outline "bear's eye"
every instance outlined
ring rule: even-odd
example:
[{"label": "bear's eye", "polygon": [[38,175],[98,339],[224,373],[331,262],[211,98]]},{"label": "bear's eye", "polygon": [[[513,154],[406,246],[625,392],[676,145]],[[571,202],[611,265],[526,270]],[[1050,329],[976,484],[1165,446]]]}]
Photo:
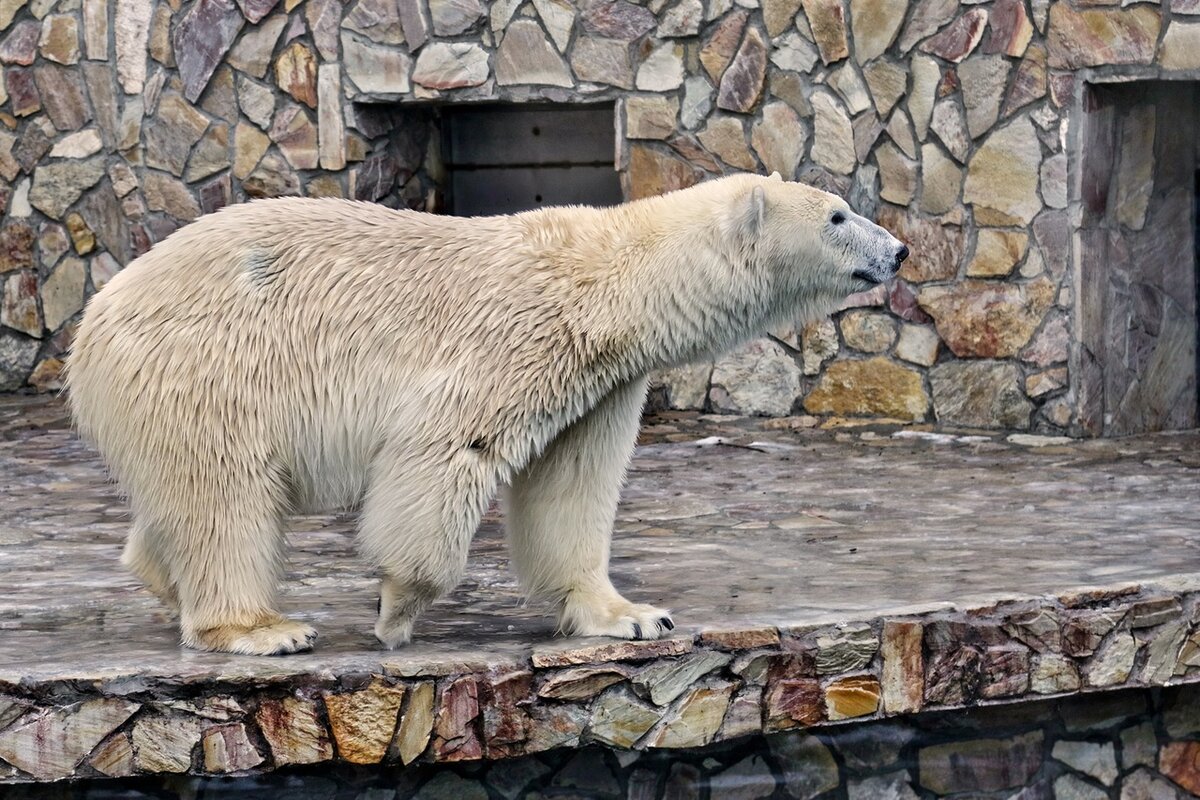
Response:
[{"label": "bear's eye", "polygon": [[838,225],[842,224],[846,220],[845,216],[842,212],[838,211],[833,214],[830,220],[833,225]]}]

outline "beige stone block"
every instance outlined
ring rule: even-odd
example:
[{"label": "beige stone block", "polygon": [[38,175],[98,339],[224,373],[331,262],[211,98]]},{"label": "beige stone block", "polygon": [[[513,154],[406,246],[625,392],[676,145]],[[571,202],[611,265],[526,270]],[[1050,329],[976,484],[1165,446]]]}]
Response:
[{"label": "beige stone block", "polygon": [[853,131],[850,119],[843,107],[828,91],[818,89],[809,97],[814,110],[814,130],[811,157],[816,163],[838,174],[850,174],[857,163]]},{"label": "beige stone block", "polygon": [[409,701],[399,725],[394,744],[398,757],[403,764],[408,765],[418,758],[426,749],[432,732],[435,694],[435,685],[430,682],[422,682],[411,688],[409,695]]},{"label": "beige stone block", "polygon": [[871,715],[878,710],[881,700],[881,686],[879,680],[873,676],[852,676],[835,680],[825,688],[825,701],[829,720],[833,721]]},{"label": "beige stone block", "polygon": [[319,159],[321,168],[329,170],[340,170],[346,165],[344,119],[341,102],[341,69],[339,64],[322,64],[319,70],[318,81],[318,105]]},{"label": "beige stone block", "polygon": [[992,210],[1006,217],[1028,224],[1044,206],[1037,192],[1041,162],[1041,144],[1028,118],[1022,117],[989,135],[984,141],[970,161],[963,196],[964,203],[974,204],[977,209]]},{"label": "beige stone block", "polygon": [[626,137],[632,139],[666,139],[677,130],[680,103],[677,98],[654,95],[630,95],[624,102]]},{"label": "beige stone block", "polygon": [[843,338],[849,347],[866,353],[881,353],[889,349],[896,338],[896,330],[891,318],[884,313],[859,310],[852,310],[842,316],[840,323]]},{"label": "beige stone block", "polygon": [[907,324],[902,324],[894,355],[902,360],[928,367],[936,363],[941,340],[933,329],[926,326]]},{"label": "beige stone block", "polygon": [[885,357],[878,356],[867,360],[836,360],[827,367],[813,390],[804,400],[804,407],[809,413],[842,416],[880,416],[909,420],[923,420],[928,412],[929,402],[920,373],[895,363]]},{"label": "beige stone block", "polygon": [[963,170],[934,143],[926,143],[921,149],[922,189],[919,204],[921,212],[933,215],[945,214],[957,206],[960,198],[963,179]]},{"label": "beige stone block", "polygon": [[235,155],[233,169],[234,177],[242,181],[252,173],[271,143],[269,137],[264,133],[248,123],[242,122],[237,125],[234,135]]},{"label": "beige stone block", "polygon": [[851,29],[855,46],[855,57],[859,64],[863,64],[883,54],[895,39],[903,22],[908,5],[907,0],[850,0]]},{"label": "beige stone block", "polygon": [[974,255],[967,267],[967,275],[971,277],[1001,277],[1011,274],[1015,266],[1024,258],[1027,251],[1029,238],[1027,233],[1015,231],[1005,231],[989,229],[981,229],[978,233]]},{"label": "beige stone block", "polygon": [[752,125],[751,140],[754,148],[768,173],[777,172],[786,180],[792,180],[808,143],[808,132],[801,120],[788,104],[778,101],[766,105],[762,111],[762,118]]},{"label": "beige stone block", "polygon": [[377,679],[361,691],[325,695],[325,703],[340,758],[357,764],[373,764],[382,761],[392,737],[405,692],[403,686],[393,686]]}]

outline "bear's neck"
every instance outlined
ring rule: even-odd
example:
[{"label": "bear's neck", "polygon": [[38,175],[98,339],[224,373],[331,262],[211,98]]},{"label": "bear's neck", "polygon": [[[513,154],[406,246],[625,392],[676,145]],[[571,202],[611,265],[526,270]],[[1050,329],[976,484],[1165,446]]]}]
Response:
[{"label": "bear's neck", "polygon": [[[592,304],[585,295],[579,320],[601,352],[612,357],[594,362],[617,383],[638,378],[653,371],[707,358],[729,349],[763,331],[772,320],[771,289],[754,283],[763,279],[760,271],[752,268],[754,249],[740,250],[732,236],[722,230],[722,208],[690,205],[685,215],[664,197],[604,210],[603,235],[596,240],[574,243],[589,260],[602,254],[603,276],[587,290],[595,295]],[[590,312],[597,308],[608,311],[601,317]]]}]

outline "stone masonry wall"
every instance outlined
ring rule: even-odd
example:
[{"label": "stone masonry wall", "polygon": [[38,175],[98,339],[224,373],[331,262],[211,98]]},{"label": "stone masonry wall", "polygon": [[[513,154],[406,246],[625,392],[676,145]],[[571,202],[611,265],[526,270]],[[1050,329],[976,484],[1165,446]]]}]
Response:
[{"label": "stone masonry wall", "polygon": [[[1059,597],[798,628],[736,628],[641,642],[558,642],[534,646],[526,657],[480,655],[478,661],[408,659],[386,655],[355,670],[291,672],[286,659],[239,675],[184,660],[174,672],[110,669],[96,675],[0,672],[0,784],[170,774],[264,773],[280,768],[319,764],[401,765],[493,761],[594,745],[616,751],[682,751],[769,734],[826,730],[853,722],[911,719],[914,714],[960,710],[957,720],[972,718],[963,709],[1084,694],[1083,703],[1104,710],[1107,692],[1190,684],[1180,711],[1190,728],[1166,728],[1175,740],[1200,731],[1197,701],[1200,675],[1200,592],[1180,590],[1191,578],[1158,586],[1130,584],[1109,589],[1080,589]],[[1200,744],[1178,742],[1179,772],[1200,787]],[[1041,762],[1041,738],[1017,744],[1021,766],[1003,774],[1030,777]],[[935,756],[950,769],[957,761],[952,748]]]},{"label": "stone masonry wall", "polygon": [[72,797],[127,797],[184,798],[244,792],[257,798],[272,792],[316,800],[394,800],[398,798],[475,800],[554,797],[643,800],[757,800],[774,797],[795,800],[930,800],[943,797],[1014,800],[1179,800],[1200,795],[1200,695],[1193,686],[1160,691],[1119,692],[982,709],[971,714],[937,713],[879,722],[846,725],[819,732],[794,732],[739,740],[685,751],[628,751],[610,754],[599,748],[565,749],[484,764],[393,767],[302,767],[254,777],[199,777],[183,782],[178,776],[77,782]]},{"label": "stone masonry wall", "polygon": [[195,216],[247,198],[292,194],[351,197],[419,208],[436,207],[440,177],[435,106],[444,102],[617,101],[617,164],[628,197],[646,196],[735,170],[774,171],[836,191],[910,243],[914,252],[892,290],[861,296],[835,319],[780,330],[725,358],[662,376],[658,403],[748,413],[874,416],[964,425],[1079,431],[1079,370],[1070,371],[1076,276],[1070,268],[1069,152],[1084,78],[1136,71],[1145,78],[1200,70],[1200,6],[1190,0],[1116,5],[1108,0],[737,0],[500,0],[120,0],[0,0],[0,389],[56,389],[63,355],[84,301],[128,261]]}]

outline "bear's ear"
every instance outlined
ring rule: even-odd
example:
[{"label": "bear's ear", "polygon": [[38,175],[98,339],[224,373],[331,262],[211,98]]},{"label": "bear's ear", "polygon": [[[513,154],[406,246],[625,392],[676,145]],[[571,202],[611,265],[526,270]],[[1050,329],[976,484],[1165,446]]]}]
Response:
[{"label": "bear's ear", "polygon": [[751,191],[748,197],[744,202],[745,206],[742,214],[741,227],[743,234],[749,237],[757,236],[765,221],[766,213],[766,195],[764,189],[760,186],[755,186]]},{"label": "bear's ear", "polygon": [[774,171],[769,177],[769,179],[775,181],[782,182],[783,179],[778,171]]},{"label": "bear's ear", "polygon": [[728,215],[720,224],[726,235],[739,240],[749,240],[757,237],[765,220],[766,208],[766,195],[762,186],[756,186],[748,193],[735,196],[728,210]]}]

